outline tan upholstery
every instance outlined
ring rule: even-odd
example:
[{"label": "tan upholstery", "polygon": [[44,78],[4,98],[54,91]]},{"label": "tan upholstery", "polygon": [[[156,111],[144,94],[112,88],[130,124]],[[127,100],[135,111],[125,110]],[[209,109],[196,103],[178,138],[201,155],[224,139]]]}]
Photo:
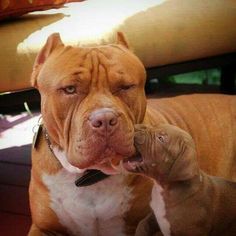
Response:
[{"label": "tan upholstery", "polygon": [[115,42],[115,31],[122,31],[134,52],[140,57],[146,67],[151,67],[211,56],[236,51],[236,1],[230,0],[159,0],[141,0],[143,1],[129,0],[112,1],[104,0],[86,0],[88,1],[68,4],[64,8],[28,14],[15,21],[5,22],[0,23],[0,91],[8,91],[29,88],[30,86],[29,80],[35,56],[46,40],[49,35],[54,32],[60,32],[62,39],[66,44],[75,45],[88,45]]}]

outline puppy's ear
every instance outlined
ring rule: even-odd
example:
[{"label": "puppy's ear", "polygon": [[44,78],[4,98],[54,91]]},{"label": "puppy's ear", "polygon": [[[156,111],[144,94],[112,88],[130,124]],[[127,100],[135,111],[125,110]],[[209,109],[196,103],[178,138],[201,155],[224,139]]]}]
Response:
[{"label": "puppy's ear", "polygon": [[116,43],[121,45],[127,48],[128,50],[129,48],[129,46],[126,39],[125,38],[124,34],[121,32],[117,32],[116,41]]},{"label": "puppy's ear", "polygon": [[192,178],[196,175],[199,174],[199,169],[196,158],[196,152],[194,147],[190,146],[186,146],[186,147],[184,150],[178,157],[175,161],[171,169],[169,174],[168,179],[170,182],[187,180]]},{"label": "puppy's ear", "polygon": [[37,77],[41,67],[49,56],[54,50],[56,48],[59,46],[63,46],[59,33],[54,33],[48,37],[46,44],[45,44],[36,57],[33,67],[33,71],[31,77],[31,82],[32,86],[37,87]]}]

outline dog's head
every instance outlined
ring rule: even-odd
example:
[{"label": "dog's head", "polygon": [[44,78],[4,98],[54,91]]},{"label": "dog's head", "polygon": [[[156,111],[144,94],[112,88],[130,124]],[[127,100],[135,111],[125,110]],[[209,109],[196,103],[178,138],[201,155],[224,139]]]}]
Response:
[{"label": "dog's head", "polygon": [[142,174],[159,181],[163,181],[167,182],[187,180],[195,176],[199,170],[196,159],[196,151],[193,139],[188,133],[181,129],[172,125],[162,124],[157,127],[152,127],[144,125],[135,125],[135,146],[137,150],[137,154],[133,157],[128,158],[124,162],[124,167],[130,172]]},{"label": "dog's head", "polygon": [[110,168],[110,162],[117,162],[125,157],[132,155],[134,152],[133,138],[134,134],[134,124],[142,122],[144,118],[146,107],[146,101],[144,89],[145,80],[146,76],[144,67],[138,58],[127,48],[127,44],[122,34],[118,34],[118,44],[93,47],[77,47],[65,46],[61,40],[59,34],[53,34],[48,39],[45,45],[41,50],[36,58],[31,79],[33,86],[37,88],[41,95],[41,110],[44,123],[50,138],[53,145],[58,147],[65,155],[70,164],[81,169],[91,168],[92,167],[104,170]]}]

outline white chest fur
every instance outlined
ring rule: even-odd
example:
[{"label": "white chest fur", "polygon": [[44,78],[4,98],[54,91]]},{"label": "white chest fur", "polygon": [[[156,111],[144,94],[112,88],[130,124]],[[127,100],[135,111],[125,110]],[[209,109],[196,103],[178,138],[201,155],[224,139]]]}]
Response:
[{"label": "white chest fur", "polygon": [[150,205],[152,209],[153,210],[159,225],[162,232],[164,236],[171,236],[170,225],[167,219],[166,218],[166,213],[165,202],[164,202],[162,194],[163,190],[161,186],[157,184],[154,184],[152,191],[152,199]]},{"label": "white chest fur", "polygon": [[76,235],[107,236],[114,236],[125,235],[124,230],[124,222],[122,217],[129,208],[130,207],[129,203],[132,198],[131,189],[124,185],[124,177],[121,175],[112,176],[94,185],[87,187],[76,187],[74,183],[77,177],[77,173],[71,173],[63,169],[55,175],[43,175],[43,181],[47,187],[48,187],[51,201],[51,207],[57,215],[61,224],[70,230],[70,234]]}]

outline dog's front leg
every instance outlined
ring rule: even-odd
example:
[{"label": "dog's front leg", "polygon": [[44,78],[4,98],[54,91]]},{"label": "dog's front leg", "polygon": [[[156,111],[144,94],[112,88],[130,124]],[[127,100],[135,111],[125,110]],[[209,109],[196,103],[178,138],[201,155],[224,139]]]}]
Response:
[{"label": "dog's front leg", "polygon": [[36,225],[32,224],[30,230],[28,234],[28,236],[45,236],[46,234],[41,231]]}]

